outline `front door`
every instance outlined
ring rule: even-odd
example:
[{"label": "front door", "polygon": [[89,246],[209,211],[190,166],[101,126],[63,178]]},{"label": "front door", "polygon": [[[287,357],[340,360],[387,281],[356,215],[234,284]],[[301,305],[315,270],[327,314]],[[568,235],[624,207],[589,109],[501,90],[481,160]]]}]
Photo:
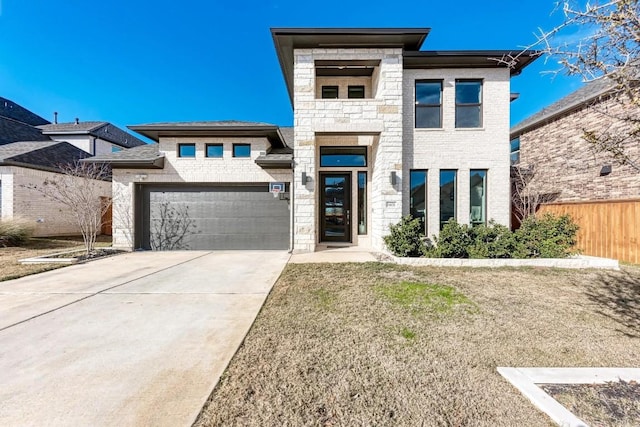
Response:
[{"label": "front door", "polygon": [[320,219],[321,241],[336,242],[351,242],[351,174],[339,173],[324,173],[320,175],[321,179],[321,210]]}]

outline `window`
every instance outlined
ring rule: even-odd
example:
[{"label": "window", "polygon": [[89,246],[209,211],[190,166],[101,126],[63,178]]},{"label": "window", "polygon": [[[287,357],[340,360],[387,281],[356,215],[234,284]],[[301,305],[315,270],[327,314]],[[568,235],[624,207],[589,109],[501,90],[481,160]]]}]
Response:
[{"label": "window", "polygon": [[510,141],[510,160],[512,165],[519,163],[520,157],[520,142],[519,137]]},{"label": "window", "polygon": [[473,227],[481,224],[486,224],[486,202],[487,170],[470,170],[470,222]]},{"label": "window", "polygon": [[422,231],[426,236],[427,230],[427,218],[426,214],[427,204],[427,170],[410,170],[410,215],[414,218],[419,218],[421,221],[422,227]]},{"label": "window", "polygon": [[207,144],[206,147],[206,157],[211,158],[222,158],[223,156],[223,144]]},{"label": "window", "polygon": [[192,143],[188,143],[190,144],[178,144],[178,157],[191,158],[197,157],[196,156],[196,145]]},{"label": "window", "polygon": [[322,86],[322,98],[325,99],[337,99],[338,97],[339,92],[338,90],[338,86]]},{"label": "window", "polygon": [[415,120],[415,128],[442,128],[441,112],[442,102],[442,81],[416,81]]},{"label": "window", "polygon": [[249,144],[233,144],[233,157],[246,158],[251,156],[251,145]]},{"label": "window", "polygon": [[366,158],[367,154],[366,147],[320,147],[320,167],[363,167],[367,166]]},{"label": "window", "polygon": [[352,85],[348,86],[348,98],[352,99],[365,98],[365,88],[363,85],[355,86],[350,86]]},{"label": "window", "polygon": [[456,128],[477,128],[482,127],[482,80],[456,80],[456,107],[455,116]]},{"label": "window", "polygon": [[456,219],[456,180],[457,170],[440,170],[440,229],[442,229],[444,225],[449,219]]},{"label": "window", "polygon": [[362,172],[358,172],[358,235],[367,235],[367,172],[360,171]]}]

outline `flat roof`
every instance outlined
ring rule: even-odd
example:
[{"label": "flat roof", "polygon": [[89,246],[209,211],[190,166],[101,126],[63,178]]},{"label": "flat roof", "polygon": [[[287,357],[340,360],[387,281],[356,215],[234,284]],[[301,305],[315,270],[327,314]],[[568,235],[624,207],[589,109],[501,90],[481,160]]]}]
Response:
[{"label": "flat roof", "polygon": [[279,60],[292,103],[293,101],[293,71],[294,61],[293,50],[300,48],[400,48],[407,50],[419,50],[430,31],[430,28],[272,28],[271,31]]}]

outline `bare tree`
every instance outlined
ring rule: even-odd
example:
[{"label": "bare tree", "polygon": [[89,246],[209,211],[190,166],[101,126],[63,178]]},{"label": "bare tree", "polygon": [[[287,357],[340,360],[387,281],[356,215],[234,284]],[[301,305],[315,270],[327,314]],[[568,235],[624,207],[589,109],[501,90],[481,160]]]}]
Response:
[{"label": "bare tree", "polygon": [[[606,90],[600,98],[593,101],[590,107],[612,122],[618,122],[625,125],[616,129],[583,129],[585,139],[596,153],[609,153],[613,161],[621,165],[628,165],[640,173],[640,158],[636,158],[640,150],[640,93],[639,89],[640,67],[640,0],[613,0],[593,1],[564,0],[558,2],[555,13],[563,13],[563,22],[551,30],[538,29],[535,41],[518,54],[496,59],[509,66],[514,66],[519,56],[534,48],[546,56],[545,61],[557,60],[559,67],[549,72],[580,76],[586,83],[601,80]],[[612,105],[620,108],[608,108]]]},{"label": "bare tree", "polygon": [[511,191],[513,212],[520,223],[526,218],[535,214],[542,204],[553,201],[558,195],[558,190],[549,178],[549,174],[545,173],[540,166],[532,165],[515,165],[511,167],[511,181],[512,187]]},{"label": "bare tree", "polygon": [[41,185],[27,185],[26,187],[37,191],[47,198],[67,207],[70,215],[67,220],[79,228],[82,235],[87,256],[94,251],[97,237],[103,224],[103,218],[110,206],[111,202],[110,198],[105,198],[101,190],[103,186],[99,185],[100,181],[110,181],[112,171],[108,165],[99,163],[77,163],[59,166],[60,173],[53,177],[46,179]]}]

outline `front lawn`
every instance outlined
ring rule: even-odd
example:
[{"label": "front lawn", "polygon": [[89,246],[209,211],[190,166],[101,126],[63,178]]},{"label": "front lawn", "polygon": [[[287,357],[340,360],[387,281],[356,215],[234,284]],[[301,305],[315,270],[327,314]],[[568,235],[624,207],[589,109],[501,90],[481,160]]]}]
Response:
[{"label": "front lawn", "polygon": [[285,425],[350,426],[354,425],[451,426],[477,425],[488,426],[543,426],[554,425],[496,372],[498,366],[535,367],[623,366],[636,368],[640,357],[640,270],[629,268],[621,272],[577,271],[545,269],[469,269],[417,268],[369,262],[365,264],[291,264],[285,269],[243,344],[217,386],[196,425],[237,425],[250,426]]},{"label": "front lawn", "polygon": [[[18,260],[22,259],[75,249],[79,249],[84,247],[82,237],[78,236],[71,237],[43,238],[30,238],[24,245],[17,247],[0,247],[0,281],[8,280],[57,268],[64,267],[64,264],[20,264]],[[111,242],[111,236],[99,236],[97,246],[110,246]]]}]

